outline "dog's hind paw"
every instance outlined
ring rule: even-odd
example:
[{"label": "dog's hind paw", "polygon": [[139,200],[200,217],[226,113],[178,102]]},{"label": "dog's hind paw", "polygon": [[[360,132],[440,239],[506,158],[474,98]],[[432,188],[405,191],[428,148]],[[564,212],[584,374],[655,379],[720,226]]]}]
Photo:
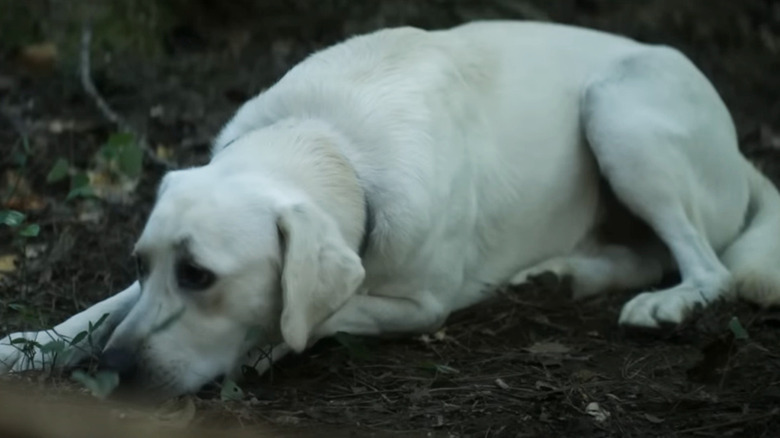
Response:
[{"label": "dog's hind paw", "polygon": [[684,321],[696,310],[706,307],[709,303],[705,295],[699,289],[683,285],[671,289],[655,292],[647,292],[639,294],[623,306],[619,320],[619,325],[651,329],[658,329],[678,325]]}]

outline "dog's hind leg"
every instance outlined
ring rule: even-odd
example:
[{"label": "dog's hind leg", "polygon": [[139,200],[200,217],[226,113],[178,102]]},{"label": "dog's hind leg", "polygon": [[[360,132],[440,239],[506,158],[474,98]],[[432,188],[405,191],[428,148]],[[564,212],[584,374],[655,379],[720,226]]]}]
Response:
[{"label": "dog's hind leg", "polygon": [[619,320],[622,324],[647,327],[681,323],[695,307],[702,307],[722,297],[731,285],[731,275],[716,254],[738,235],[743,223],[749,196],[747,179],[743,170],[744,159],[739,153],[732,121],[720,98],[704,76],[684,57],[672,49],[652,48],[629,55],[615,63],[587,87],[581,102],[582,122],[586,138],[602,173],[620,202],[650,227],[670,251],[682,278],[681,284],[666,290],[642,293],[624,306]]},{"label": "dog's hind leg", "polygon": [[[131,286],[109,298],[100,302],[73,316],[51,329],[15,333],[0,339],[0,373],[47,369],[62,369],[76,364],[92,355],[98,354],[114,329],[124,318],[137,301],[141,291],[139,283],[135,282]],[[51,342],[58,342],[48,346]]]},{"label": "dog's hind leg", "polygon": [[629,290],[648,287],[659,282],[670,264],[668,254],[660,245],[647,244],[635,249],[620,245],[598,245],[594,244],[567,256],[556,257],[521,271],[510,280],[509,285],[517,285],[533,281],[534,278],[549,272],[562,280],[567,278],[574,299],[582,299],[610,291]]}]

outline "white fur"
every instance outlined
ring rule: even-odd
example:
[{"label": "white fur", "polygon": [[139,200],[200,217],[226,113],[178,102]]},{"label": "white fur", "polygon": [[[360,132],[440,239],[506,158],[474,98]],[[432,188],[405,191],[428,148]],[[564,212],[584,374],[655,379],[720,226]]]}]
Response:
[{"label": "white fur", "polygon": [[[440,326],[451,312],[481,301],[498,288],[543,271],[572,276],[575,296],[586,296],[617,288],[650,288],[669,269],[679,269],[683,282],[667,290],[642,293],[625,305],[620,323],[650,327],[681,322],[695,306],[705,306],[735,289],[763,305],[780,302],[780,199],[775,188],[740,155],[730,115],[707,79],[677,51],[598,32],[558,25],[508,22],[480,22],[434,33],[410,28],[385,30],[352,39],[308,57],[268,90],[244,104],[215,140],[213,160],[206,166],[170,173],[163,181],[157,203],[135,249],[150,260],[151,272],[143,282],[55,327],[59,334],[72,337],[105,312],[111,312],[109,347],[135,350],[146,386],[168,393],[192,391],[219,374],[230,372],[253,347],[275,346],[274,359],[340,331],[369,335],[426,331]],[[652,228],[657,238],[647,245],[606,244],[594,232],[608,214],[598,178],[603,176],[622,205]],[[184,245],[189,256],[216,274],[217,282],[206,291],[182,291],[173,275]],[[13,346],[0,346],[7,370],[40,368],[41,362],[20,360]],[[364,231],[369,231],[367,253],[357,257]],[[366,199],[372,228],[364,230]],[[163,330],[154,329],[173,316],[178,318]]]}]

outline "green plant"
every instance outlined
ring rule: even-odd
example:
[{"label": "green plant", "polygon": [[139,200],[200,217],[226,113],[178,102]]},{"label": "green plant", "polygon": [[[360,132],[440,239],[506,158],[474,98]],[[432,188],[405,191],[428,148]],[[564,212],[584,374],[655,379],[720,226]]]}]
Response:
[{"label": "green plant", "polygon": [[[76,351],[86,352],[89,357],[94,360],[96,351],[93,336],[94,332],[104,323],[108,316],[106,312],[94,323],[90,321],[87,330],[80,332],[71,338],[60,334],[54,328],[44,333],[50,338],[49,342],[43,344],[38,342],[39,334],[33,339],[29,339],[23,336],[11,339],[10,344],[18,349],[27,361],[33,363],[36,359],[40,361],[42,370],[53,371],[58,363],[68,363]],[[87,349],[82,343],[87,341]]]},{"label": "green plant", "polygon": [[[47,175],[47,183],[56,183],[70,177],[70,188],[66,199],[99,197],[106,191],[105,186],[119,185],[121,190],[128,190],[121,187],[127,181],[136,181],[141,176],[143,169],[143,150],[134,135],[124,132],[118,132],[111,135],[106,142],[96,153],[94,159],[94,169],[79,169],[72,166],[63,156],[57,159]],[[128,188],[132,190],[132,183]],[[90,174],[94,175],[92,180]]]}]

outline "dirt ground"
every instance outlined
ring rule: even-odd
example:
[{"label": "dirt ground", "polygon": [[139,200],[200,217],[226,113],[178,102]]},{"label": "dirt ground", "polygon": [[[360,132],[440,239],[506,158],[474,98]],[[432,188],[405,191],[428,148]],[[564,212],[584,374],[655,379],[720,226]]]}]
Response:
[{"label": "dirt ground", "polygon": [[[497,299],[451,317],[443,331],[434,336],[387,340],[347,338],[323,341],[305,354],[280,361],[270,374],[244,382],[245,400],[221,401],[217,391],[205,390],[195,399],[196,413],[190,423],[225,428],[269,423],[288,428],[327,427],[355,436],[378,436],[397,431],[407,436],[519,437],[524,436],[776,436],[780,422],[780,313],[737,304],[717,306],[675,331],[658,336],[624,333],[615,325],[620,306],[631,294],[617,294],[581,304],[567,301],[565,285],[546,280],[505,292]],[[263,89],[309,52],[355,33],[392,25],[411,24],[434,29],[477,18],[526,18],[581,24],[682,48],[712,80],[733,112],[743,151],[778,183],[780,174],[780,3],[773,0],[715,0],[622,2],[605,0],[517,1],[435,1],[223,2],[200,0],[178,9],[178,18],[159,35],[160,52],[153,55],[101,44],[101,33],[95,29],[90,76],[111,107],[147,138],[150,145],[179,167],[205,163],[211,138],[241,102]],[[146,160],[138,186],[127,192],[123,202],[66,198],[70,188],[67,180],[50,184],[46,178],[58,158],[65,158],[72,168],[95,169],[94,154],[118,128],[99,111],[79,80],[77,52],[62,45],[56,57],[30,55],[29,46],[42,41],[18,39],[14,45],[0,43],[0,164],[3,207],[21,210],[41,231],[21,244],[8,227],[0,227],[0,333],[48,326],[131,283],[135,274],[129,251],[148,214],[163,167]],[[66,376],[25,376],[26,380],[60,389],[74,387]],[[38,36],[61,24],[51,11],[39,20]],[[730,322],[736,317],[749,335],[745,340]],[[3,267],[1,262],[15,256],[16,264]]]}]

